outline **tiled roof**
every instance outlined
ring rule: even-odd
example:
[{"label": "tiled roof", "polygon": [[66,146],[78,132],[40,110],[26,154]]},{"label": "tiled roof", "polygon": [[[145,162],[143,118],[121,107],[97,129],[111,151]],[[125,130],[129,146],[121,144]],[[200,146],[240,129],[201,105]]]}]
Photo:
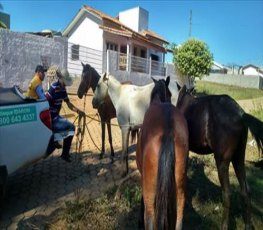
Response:
[{"label": "tiled roof", "polygon": [[103,12],[97,10],[89,6],[85,5],[84,4],[84,9],[87,10],[87,11],[92,13],[102,18],[103,19],[107,19],[112,21],[116,23],[120,23],[118,20],[108,15],[103,13]]},{"label": "tiled roof", "polygon": [[148,30],[144,30],[143,32],[142,30],[142,34],[147,37],[150,36],[154,38],[156,38],[162,41],[163,42],[168,44],[168,42],[163,38],[159,35],[152,31]]},{"label": "tiled roof", "polygon": [[102,26],[98,26],[105,31],[115,34],[128,37],[132,37],[132,33],[128,31],[123,30],[114,28],[112,27],[106,26],[100,25]]},{"label": "tiled roof", "polygon": [[[160,45],[155,43],[151,40],[149,40],[149,36],[162,42],[168,44],[168,42],[160,36],[153,32],[148,30],[145,30],[141,33],[139,33],[126,26],[117,19],[108,15],[89,6],[85,5],[84,4],[84,9],[89,12],[100,18],[104,21],[104,25],[103,25],[99,27],[105,31],[119,35],[125,36],[127,37],[131,37],[138,40],[138,39],[150,44],[160,49],[165,50],[164,47],[160,46]],[[111,25],[107,25],[110,24],[106,22],[111,22]]]}]

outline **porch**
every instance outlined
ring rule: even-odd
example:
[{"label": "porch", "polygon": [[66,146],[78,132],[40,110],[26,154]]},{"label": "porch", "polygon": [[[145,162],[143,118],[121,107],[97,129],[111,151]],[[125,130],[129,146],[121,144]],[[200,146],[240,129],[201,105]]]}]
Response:
[{"label": "porch", "polygon": [[167,64],[159,61],[152,60],[152,57],[148,58],[144,58],[119,52],[118,51],[108,50],[104,52],[86,47],[77,45],[76,44],[68,43],[68,65],[67,67],[70,73],[76,76],[80,76],[82,71],[82,67],[81,62],[91,64],[99,73],[108,72],[114,75],[120,76],[121,75],[126,76],[125,79],[128,78],[127,75],[134,74],[139,74],[140,76],[144,76],[150,79],[151,76],[160,77],[167,76]]}]

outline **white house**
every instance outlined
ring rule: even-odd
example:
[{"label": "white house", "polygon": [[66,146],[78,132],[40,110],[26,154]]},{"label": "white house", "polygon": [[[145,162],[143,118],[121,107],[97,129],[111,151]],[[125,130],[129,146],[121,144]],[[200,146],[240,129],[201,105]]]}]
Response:
[{"label": "white house", "polygon": [[210,71],[210,73],[221,73],[225,74],[227,73],[227,69],[222,65],[219,63],[214,61]]},{"label": "white house", "polygon": [[243,75],[254,75],[263,77],[263,71],[258,67],[251,64],[250,64],[248,65],[247,65],[243,67],[242,66],[242,71]]},{"label": "white house", "polygon": [[[84,5],[79,11],[73,19],[63,31],[63,36],[68,37],[69,47],[68,51],[69,55],[68,67],[69,69],[79,65],[81,69],[80,61],[87,62],[92,62],[94,67],[101,72],[105,71],[107,68],[107,50],[112,50],[118,52],[118,69],[126,71],[131,71],[144,72],[156,70],[161,70],[159,63],[164,63],[167,50],[165,49],[165,45],[169,44],[166,40],[148,28],[149,15],[148,11],[140,7],[137,7],[120,12],[116,18],[103,13],[86,5]],[[147,60],[151,60],[151,66],[145,64]],[[89,54],[85,54],[88,48],[89,50]]]}]

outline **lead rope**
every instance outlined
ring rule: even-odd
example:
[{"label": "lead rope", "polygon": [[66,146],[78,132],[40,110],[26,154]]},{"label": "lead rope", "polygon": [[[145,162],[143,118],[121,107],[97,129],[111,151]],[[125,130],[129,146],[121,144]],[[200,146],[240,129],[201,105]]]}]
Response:
[{"label": "lead rope", "polygon": [[[86,115],[82,116],[83,115],[78,115],[78,127],[76,136],[77,136],[76,148],[76,152],[80,153],[82,150],[83,146],[83,142],[85,134]],[[85,112],[86,104],[86,95],[85,93],[84,102],[84,110]]]},{"label": "lead rope", "polygon": [[[78,139],[79,141],[77,141],[76,146],[76,150],[79,154],[82,150],[83,145],[82,145],[85,134],[86,117],[86,113],[84,116],[85,117],[79,116],[78,119],[79,117],[78,122],[78,130],[77,134],[79,135],[80,133],[80,141],[79,138]],[[87,92],[85,93],[84,102],[84,106],[83,110],[85,111],[83,111],[85,114],[86,104],[86,100]],[[90,88],[91,82],[91,76],[88,78],[90,79],[88,85],[87,89],[88,88]],[[83,117],[83,122],[81,125],[81,121]]]},{"label": "lead rope", "polygon": [[[86,113],[84,116],[84,117],[79,115],[78,118],[78,128],[76,136],[77,134],[76,151],[76,152],[80,153],[82,150],[83,145],[83,141],[85,134],[85,128],[87,127],[86,120]],[[84,113],[85,113],[86,105],[86,100],[87,92],[85,93],[84,102]],[[88,87],[86,88],[90,88],[91,82],[91,77],[93,76],[91,76],[87,79],[89,79]],[[81,123],[82,118],[83,118],[83,122]],[[80,139],[79,137],[80,134]]]},{"label": "lead rope", "polygon": [[90,138],[95,146],[98,150],[100,153],[101,151],[101,150],[96,143],[93,138],[87,124],[86,123],[86,128],[89,134]]}]

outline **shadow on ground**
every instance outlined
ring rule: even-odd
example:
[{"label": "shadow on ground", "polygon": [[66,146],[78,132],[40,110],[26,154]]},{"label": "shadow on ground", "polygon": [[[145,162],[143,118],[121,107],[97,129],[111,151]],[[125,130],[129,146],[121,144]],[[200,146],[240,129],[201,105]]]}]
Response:
[{"label": "shadow on ground", "polygon": [[[104,159],[99,160],[99,153],[87,152],[79,154],[74,154],[72,163],[68,164],[63,161],[57,156],[53,156],[29,168],[22,170],[11,176],[9,183],[9,193],[8,197],[4,203],[2,214],[5,217],[16,218],[16,216],[24,215],[18,223],[18,229],[41,229],[50,227],[51,224],[62,218],[65,224],[63,217],[65,213],[65,202],[77,199],[79,193],[87,199],[94,199],[100,197],[107,191],[118,185],[121,178],[119,163],[120,163],[121,151],[117,151],[115,156],[115,161],[112,165],[108,153]],[[190,157],[189,164],[187,190],[187,200],[184,219],[184,229],[220,229],[220,225],[222,216],[222,201],[221,188],[210,180],[205,173],[206,162],[194,157]],[[263,171],[251,165],[247,169],[247,174],[252,196],[252,209],[253,219],[259,227],[263,222],[262,215],[262,208],[263,200],[261,187]],[[242,201],[239,196],[239,186],[235,184],[231,186],[232,191],[230,217],[230,230],[245,228],[236,221],[242,217]],[[134,204],[129,212],[124,212],[118,217],[118,221],[124,229],[137,229],[140,209],[140,202]],[[136,145],[129,146],[129,163],[135,164],[135,152]],[[137,186],[140,186],[140,176],[138,176]],[[136,168],[133,167],[130,171],[131,174]],[[126,183],[129,184],[132,179],[128,179]],[[108,223],[104,223],[106,227]]]}]

